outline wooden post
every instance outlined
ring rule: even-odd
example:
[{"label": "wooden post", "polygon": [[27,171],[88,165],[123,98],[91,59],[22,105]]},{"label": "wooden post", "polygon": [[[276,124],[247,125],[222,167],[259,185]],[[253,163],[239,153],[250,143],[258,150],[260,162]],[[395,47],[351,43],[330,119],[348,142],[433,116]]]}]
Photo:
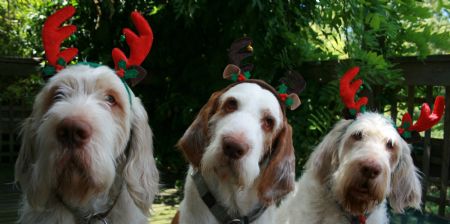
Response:
[{"label": "wooden post", "polygon": [[445,99],[446,105],[444,119],[444,145],[442,151],[442,160],[440,188],[440,204],[438,214],[443,217],[445,217],[446,200],[447,194],[448,181],[450,158],[450,86],[446,86],[445,89],[446,94],[445,95]]},{"label": "wooden post", "polygon": [[[430,169],[431,147],[431,130],[427,130],[425,133],[424,145],[424,149],[422,157],[422,173],[423,171],[422,186],[423,193],[422,200],[422,210],[425,210],[428,188],[429,188],[430,180],[429,176],[430,174]],[[431,104],[433,99],[432,86],[427,86],[426,91],[426,101],[430,106]]]}]

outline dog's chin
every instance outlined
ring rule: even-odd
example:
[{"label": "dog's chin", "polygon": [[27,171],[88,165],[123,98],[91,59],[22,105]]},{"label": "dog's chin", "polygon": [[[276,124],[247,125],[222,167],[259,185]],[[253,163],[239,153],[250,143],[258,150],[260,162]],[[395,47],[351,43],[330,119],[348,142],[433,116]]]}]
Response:
[{"label": "dog's chin", "polygon": [[245,166],[245,160],[234,161],[232,160],[222,158],[214,161],[216,162],[210,165],[211,166],[206,166],[202,168],[202,173],[206,175],[214,175],[222,184],[231,185],[238,188],[246,188],[252,186],[256,178],[255,175],[250,172]]},{"label": "dog's chin", "polygon": [[106,186],[94,176],[94,173],[91,169],[91,159],[88,153],[83,149],[71,149],[66,151],[56,165],[56,170],[57,174],[56,181],[56,190],[58,195],[67,203],[75,205],[82,205],[88,203],[91,198],[97,195],[105,190]]},{"label": "dog's chin", "polygon": [[384,200],[385,193],[384,188],[379,185],[375,183],[371,183],[367,181],[363,181],[359,180],[361,181],[356,181],[351,184],[344,186],[340,189],[338,184],[335,191],[336,191],[337,199],[341,206],[345,210],[353,215],[359,215],[369,213]]}]

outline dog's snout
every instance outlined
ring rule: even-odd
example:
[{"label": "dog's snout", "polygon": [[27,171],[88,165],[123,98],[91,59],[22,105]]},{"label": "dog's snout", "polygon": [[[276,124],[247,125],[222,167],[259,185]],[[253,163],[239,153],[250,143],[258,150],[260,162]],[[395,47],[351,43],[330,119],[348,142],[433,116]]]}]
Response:
[{"label": "dog's snout", "polygon": [[248,152],[249,148],[248,144],[243,141],[233,137],[224,137],[223,140],[223,144],[222,148],[225,155],[231,159],[237,160],[241,158]]},{"label": "dog's snout", "polygon": [[92,128],[89,123],[79,119],[73,118],[64,118],[60,123],[57,128],[57,138],[59,142],[67,146],[72,147],[78,147],[82,146],[87,143],[91,136],[92,132]]},{"label": "dog's snout", "polygon": [[363,176],[367,178],[372,179],[376,178],[381,173],[382,169],[381,165],[378,163],[374,161],[366,161],[361,164],[361,172]]}]

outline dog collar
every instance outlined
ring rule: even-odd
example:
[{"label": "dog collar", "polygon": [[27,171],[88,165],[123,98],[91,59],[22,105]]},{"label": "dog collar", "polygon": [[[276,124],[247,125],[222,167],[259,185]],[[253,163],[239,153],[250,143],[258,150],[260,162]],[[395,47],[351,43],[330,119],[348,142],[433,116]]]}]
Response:
[{"label": "dog collar", "polygon": [[236,217],[231,216],[227,213],[228,209],[219,204],[216,199],[213,195],[209,190],[203,177],[200,172],[199,173],[196,169],[190,174],[195,184],[197,190],[203,201],[210,211],[219,222],[223,224],[248,224],[254,221],[260,217],[264,212],[268,208],[262,205],[258,205],[256,209],[255,209],[245,216],[241,216],[239,215]]},{"label": "dog collar", "polygon": [[95,220],[99,221],[104,224],[108,224],[107,216],[116,204],[121,193],[123,188],[123,179],[117,174],[114,180],[113,186],[119,186],[117,187],[112,187],[108,194],[110,198],[115,198],[108,202],[108,209],[102,212],[89,211],[85,211],[77,207],[74,207],[65,203],[61,196],[58,193],[56,196],[58,201],[68,210],[72,213],[75,219],[77,224],[90,224]]}]

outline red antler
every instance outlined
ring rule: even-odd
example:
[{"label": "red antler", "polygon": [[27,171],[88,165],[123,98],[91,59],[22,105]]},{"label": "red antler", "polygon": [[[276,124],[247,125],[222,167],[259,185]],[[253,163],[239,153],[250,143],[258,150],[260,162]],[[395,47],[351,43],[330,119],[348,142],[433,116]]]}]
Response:
[{"label": "red antler", "polygon": [[[125,55],[120,49],[114,48],[112,52],[112,56],[115,64],[115,68],[119,75],[122,76],[124,75],[124,69],[134,66],[140,65],[148,54],[151,48],[153,40],[153,34],[151,28],[145,18],[138,12],[134,12],[131,14],[131,18],[138,31],[140,36],[136,35],[134,32],[127,28],[124,28],[123,31],[126,41],[130,48],[130,56],[128,59]],[[125,66],[119,65],[122,60],[125,64]]]},{"label": "red antler", "polygon": [[343,102],[346,106],[350,110],[354,109],[356,113],[360,112],[361,106],[366,105],[368,101],[368,97],[361,97],[356,103],[355,100],[355,96],[358,90],[362,84],[364,82],[360,79],[356,80],[352,83],[352,79],[357,75],[359,71],[359,67],[354,67],[347,71],[342,77],[340,81],[340,95]]},{"label": "red antler", "polygon": [[58,71],[61,69],[76,56],[78,52],[78,48],[69,48],[60,52],[60,47],[61,43],[76,31],[76,26],[71,25],[60,27],[63,22],[67,20],[73,16],[76,10],[73,6],[66,6],[48,17],[44,24],[42,31],[43,46],[45,51],[45,54],[49,64],[55,67],[56,71]]},{"label": "red antler", "polygon": [[434,108],[432,114],[428,104],[424,103],[421,108],[421,112],[419,117],[416,123],[412,126],[412,120],[410,114],[408,113],[405,114],[402,119],[402,123],[398,131],[402,134],[404,130],[411,131],[421,132],[429,129],[438,123],[442,117],[444,112],[445,104],[445,98],[442,96],[437,96],[434,103]]}]

